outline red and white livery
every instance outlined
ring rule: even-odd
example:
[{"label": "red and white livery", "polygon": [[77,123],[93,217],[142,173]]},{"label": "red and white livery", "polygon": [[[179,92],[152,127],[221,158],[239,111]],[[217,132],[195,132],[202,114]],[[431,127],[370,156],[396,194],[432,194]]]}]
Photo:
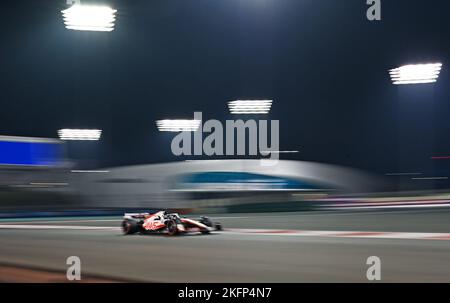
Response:
[{"label": "red and white livery", "polygon": [[198,220],[181,217],[178,213],[170,213],[166,211],[159,211],[153,214],[147,213],[125,213],[122,223],[122,229],[124,234],[128,235],[138,233],[144,234],[159,233],[164,233],[171,235],[181,234],[191,232],[199,232],[203,234],[209,233],[213,230],[221,230],[222,228],[221,223],[213,223],[208,217],[202,217]]}]

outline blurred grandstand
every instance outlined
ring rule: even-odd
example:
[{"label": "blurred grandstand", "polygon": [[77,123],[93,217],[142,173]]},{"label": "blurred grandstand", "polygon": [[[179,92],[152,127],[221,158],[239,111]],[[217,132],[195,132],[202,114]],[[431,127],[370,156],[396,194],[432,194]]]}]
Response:
[{"label": "blurred grandstand", "polygon": [[375,191],[381,184],[374,177],[355,170],[324,164],[296,161],[280,161],[274,166],[261,166],[259,160],[232,160],[188,161],[171,163],[110,168],[99,170],[77,170],[66,158],[66,147],[64,141],[52,139],[1,136],[0,141],[0,208],[1,212],[21,211],[100,210],[166,208],[190,211],[198,210],[212,212],[301,210],[310,208],[308,201],[326,197],[330,194],[337,194]]}]

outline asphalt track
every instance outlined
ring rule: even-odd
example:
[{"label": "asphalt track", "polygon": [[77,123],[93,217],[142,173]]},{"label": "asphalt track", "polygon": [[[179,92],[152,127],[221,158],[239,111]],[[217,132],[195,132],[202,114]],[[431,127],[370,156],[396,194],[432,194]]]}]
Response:
[{"label": "asphalt track", "polygon": [[[195,235],[174,237],[143,235],[123,236],[118,228],[121,219],[116,217],[31,219],[0,220],[0,265],[44,269],[62,273],[67,270],[66,257],[79,256],[82,263],[82,276],[96,276],[121,281],[161,282],[366,282],[367,260],[368,256],[378,256],[381,260],[381,282],[450,282],[450,209],[444,208],[387,211],[373,211],[289,213],[241,214],[213,215],[213,219],[221,221],[226,230],[209,235]],[[5,273],[0,277],[0,281],[15,281]]]}]

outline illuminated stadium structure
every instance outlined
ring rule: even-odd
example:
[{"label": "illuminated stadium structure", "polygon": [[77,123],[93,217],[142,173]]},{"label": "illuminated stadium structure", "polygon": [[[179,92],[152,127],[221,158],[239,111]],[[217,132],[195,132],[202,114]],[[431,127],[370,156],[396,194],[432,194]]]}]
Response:
[{"label": "illuminated stadium structure", "polygon": [[116,209],[137,208],[180,208],[187,209],[228,207],[232,205],[272,202],[276,203],[292,201],[294,195],[360,192],[371,191],[376,184],[373,178],[356,170],[326,164],[298,161],[279,161],[273,166],[262,166],[260,160],[204,160],[107,168],[95,170],[72,170],[65,154],[66,147],[64,141],[53,139],[14,137],[1,136],[0,141],[0,185],[9,192],[14,191],[16,198],[3,201],[1,207],[19,206],[15,201],[26,199],[22,206],[32,205],[39,194],[46,193],[42,196],[49,208],[63,208],[67,207],[86,208],[112,208]]},{"label": "illuminated stadium structure", "polygon": [[366,174],[359,171],[332,165],[299,161],[279,161],[277,165],[271,167],[261,166],[259,160],[202,160],[157,164],[129,166],[103,169],[101,173],[71,174],[71,184],[75,185],[84,203],[101,207],[128,208],[183,208],[216,207],[244,202],[260,202],[260,197],[264,196],[266,201],[288,201],[293,194],[300,193],[359,192],[372,190],[375,186],[374,179]]}]

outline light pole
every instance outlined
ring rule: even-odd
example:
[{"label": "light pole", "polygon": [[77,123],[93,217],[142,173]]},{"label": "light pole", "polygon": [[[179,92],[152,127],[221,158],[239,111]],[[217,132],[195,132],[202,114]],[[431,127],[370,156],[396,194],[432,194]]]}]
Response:
[{"label": "light pole", "polygon": [[[437,81],[442,67],[442,63],[425,63],[423,64],[411,64],[402,66],[389,70],[389,74],[393,84],[398,86],[398,91],[399,99],[398,106],[397,161],[398,171],[418,171],[426,176],[434,177],[434,168],[432,163],[429,158],[433,153],[434,145],[434,85]],[[420,180],[433,180],[431,179],[420,179],[409,176],[403,176],[399,184],[399,189],[402,190],[418,187],[434,185]]]}]

